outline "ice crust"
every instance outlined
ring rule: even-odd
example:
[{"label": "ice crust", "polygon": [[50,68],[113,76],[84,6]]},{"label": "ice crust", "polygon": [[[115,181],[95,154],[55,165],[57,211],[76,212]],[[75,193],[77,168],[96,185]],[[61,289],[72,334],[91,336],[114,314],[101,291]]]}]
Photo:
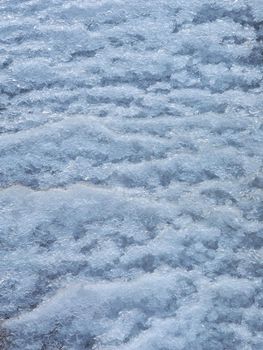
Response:
[{"label": "ice crust", "polygon": [[263,350],[263,117],[262,71],[263,55],[263,2],[259,0],[153,0],[149,1],[101,0],[3,0],[0,4],[0,329],[0,350],[11,350]]}]

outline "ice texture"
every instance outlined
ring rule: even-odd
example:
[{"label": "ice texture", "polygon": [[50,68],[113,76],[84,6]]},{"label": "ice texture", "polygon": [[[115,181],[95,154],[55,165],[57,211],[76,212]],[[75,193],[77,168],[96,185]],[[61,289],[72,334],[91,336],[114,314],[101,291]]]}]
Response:
[{"label": "ice texture", "polygon": [[0,350],[263,350],[263,96],[262,92],[263,44],[263,1],[258,0],[1,0],[0,5],[0,322]]}]

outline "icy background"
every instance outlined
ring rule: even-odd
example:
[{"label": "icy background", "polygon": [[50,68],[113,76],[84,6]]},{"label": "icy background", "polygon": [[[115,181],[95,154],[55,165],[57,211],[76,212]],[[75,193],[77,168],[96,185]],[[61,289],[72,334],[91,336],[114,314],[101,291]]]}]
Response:
[{"label": "icy background", "polygon": [[263,332],[263,117],[262,71],[263,53],[263,0],[1,0],[0,5],[0,323],[0,350],[79,350],[90,349],[113,350],[263,350]]}]

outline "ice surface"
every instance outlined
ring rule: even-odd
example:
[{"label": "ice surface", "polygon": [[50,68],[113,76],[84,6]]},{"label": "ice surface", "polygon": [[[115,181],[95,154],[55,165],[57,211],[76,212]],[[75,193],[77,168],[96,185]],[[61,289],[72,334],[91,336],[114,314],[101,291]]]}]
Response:
[{"label": "ice surface", "polygon": [[121,350],[263,350],[263,332],[263,118],[262,70],[263,56],[263,2],[259,0],[165,0],[137,1],[119,0],[3,0],[0,4],[0,269],[0,349],[7,350]]}]

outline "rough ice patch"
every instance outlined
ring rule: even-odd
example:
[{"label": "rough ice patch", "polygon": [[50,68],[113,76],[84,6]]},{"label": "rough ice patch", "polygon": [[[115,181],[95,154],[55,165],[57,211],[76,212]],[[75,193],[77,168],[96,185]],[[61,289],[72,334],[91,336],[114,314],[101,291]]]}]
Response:
[{"label": "rough ice patch", "polygon": [[0,41],[0,348],[11,350],[99,349],[104,350],[259,350],[263,348],[262,325],[263,289],[262,281],[263,227],[263,183],[262,60],[263,6],[261,1],[251,0],[188,0],[129,1],[123,0],[87,1],[57,0],[11,1],[5,0],[1,2]]}]

